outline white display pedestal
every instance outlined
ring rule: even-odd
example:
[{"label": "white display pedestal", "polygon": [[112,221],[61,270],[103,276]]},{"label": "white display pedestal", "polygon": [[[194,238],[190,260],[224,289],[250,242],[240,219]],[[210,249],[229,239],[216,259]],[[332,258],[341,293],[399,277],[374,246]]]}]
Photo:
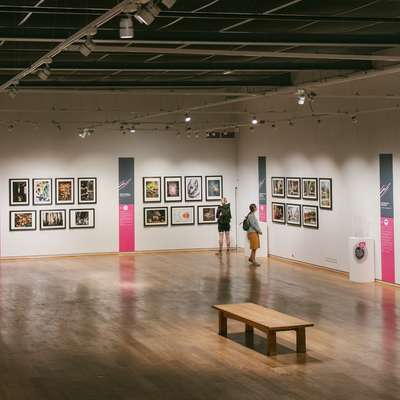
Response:
[{"label": "white display pedestal", "polygon": [[363,283],[375,281],[375,267],[374,244],[374,239],[367,237],[349,237],[349,252],[350,266],[349,277],[351,281]]},{"label": "white display pedestal", "polygon": [[[260,249],[257,250],[256,257],[267,257],[268,255],[268,227],[267,223],[263,223],[259,222],[260,227],[263,233],[260,237]],[[242,230],[244,237],[244,254],[247,259],[250,255],[251,251],[249,246],[249,242],[247,236],[247,232]]]}]

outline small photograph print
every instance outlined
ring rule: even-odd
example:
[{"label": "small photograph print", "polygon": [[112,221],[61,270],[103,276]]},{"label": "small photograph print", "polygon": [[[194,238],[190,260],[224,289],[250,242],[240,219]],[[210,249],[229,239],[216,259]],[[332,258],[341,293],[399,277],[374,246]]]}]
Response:
[{"label": "small photograph print", "polygon": [[190,206],[186,207],[171,207],[171,225],[175,226],[178,225],[194,225],[195,222],[194,217],[194,208],[193,206]]},{"label": "small photograph print", "polygon": [[330,178],[320,178],[319,181],[319,191],[320,207],[321,209],[332,210],[332,179]]},{"label": "small photograph print", "polygon": [[285,204],[283,203],[272,203],[272,220],[273,222],[278,223],[285,224],[286,221],[285,216]]},{"label": "small photograph print", "polygon": [[185,201],[188,202],[201,202],[202,200],[202,177],[200,176],[186,176],[185,179]]},{"label": "small photograph print", "polygon": [[168,226],[168,208],[166,207],[161,207],[157,208],[156,207],[152,208],[144,208],[144,227],[159,226]]},{"label": "small photograph print", "polygon": [[56,192],[56,204],[74,204],[74,178],[56,178],[55,182]]},{"label": "small photograph print", "polygon": [[304,204],[302,208],[303,212],[303,226],[318,229],[319,227],[319,222],[318,207],[316,206],[305,206]]},{"label": "small photograph print", "polygon": [[161,202],[161,177],[143,177],[143,202],[146,203],[154,203]]},{"label": "small photograph print", "polygon": [[288,225],[302,226],[301,225],[301,205],[297,204],[287,204],[286,207],[286,220]]},{"label": "small photograph print", "polygon": [[66,229],[66,210],[40,210],[40,230],[47,230]]},{"label": "small photograph print", "polygon": [[92,177],[90,178],[78,178],[78,203],[81,204],[95,204],[97,201],[97,179]]},{"label": "small photograph print", "polygon": [[303,199],[310,200],[318,200],[318,182],[317,178],[302,178],[302,195]]},{"label": "small photograph print", "polygon": [[95,226],[95,209],[70,209],[69,212],[69,221],[70,221],[69,225],[70,229],[93,229]]},{"label": "small photograph print", "polygon": [[164,184],[165,202],[181,202],[182,200],[182,178],[180,177],[164,177]]},{"label": "small photograph print", "polygon": [[287,185],[286,192],[286,196],[289,198],[300,199],[301,197],[301,179],[299,178],[286,178],[286,187]]},{"label": "small photograph print", "polygon": [[23,206],[29,205],[30,200],[29,189],[29,179],[9,179],[9,206]]},{"label": "small photograph print", "polygon": [[283,198],[285,197],[285,178],[283,177],[272,177],[271,179],[272,193],[272,197],[276,197]]},{"label": "small photograph print", "polygon": [[223,196],[223,177],[221,176],[206,176],[206,201],[210,201],[221,200]]},{"label": "small photograph print", "polygon": [[10,211],[10,224],[9,231],[32,231],[36,230],[36,211]]},{"label": "small photograph print", "polygon": [[33,179],[33,205],[52,205],[52,179],[45,179],[39,178],[41,179]]},{"label": "small photograph print", "polygon": [[217,213],[218,205],[214,205],[212,206],[198,206],[198,224],[216,224],[217,222]]}]

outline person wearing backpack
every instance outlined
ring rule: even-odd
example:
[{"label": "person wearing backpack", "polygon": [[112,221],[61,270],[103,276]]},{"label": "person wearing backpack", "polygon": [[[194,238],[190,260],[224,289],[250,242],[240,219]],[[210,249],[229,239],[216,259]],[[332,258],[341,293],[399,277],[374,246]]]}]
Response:
[{"label": "person wearing backpack", "polygon": [[257,210],[257,206],[251,203],[249,207],[250,211],[249,213],[243,222],[243,228],[247,233],[250,244],[251,254],[249,258],[249,262],[254,266],[260,266],[260,264],[256,262],[256,252],[260,247],[260,240],[259,236],[262,232],[255,214]]},{"label": "person wearing backpack", "polygon": [[223,197],[221,203],[218,207],[216,215],[218,223],[219,241],[219,252],[216,254],[221,255],[222,253],[224,235],[225,237],[226,245],[228,253],[230,250],[230,223],[232,218],[231,213],[230,205],[226,197]]}]

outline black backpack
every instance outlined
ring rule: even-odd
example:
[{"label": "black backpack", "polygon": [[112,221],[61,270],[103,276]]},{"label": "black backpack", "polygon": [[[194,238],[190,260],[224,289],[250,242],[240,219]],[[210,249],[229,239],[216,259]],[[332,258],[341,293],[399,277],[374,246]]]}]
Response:
[{"label": "black backpack", "polygon": [[249,213],[245,218],[242,223],[242,226],[244,231],[248,231],[249,230],[251,225],[250,224],[249,219],[248,221]]}]

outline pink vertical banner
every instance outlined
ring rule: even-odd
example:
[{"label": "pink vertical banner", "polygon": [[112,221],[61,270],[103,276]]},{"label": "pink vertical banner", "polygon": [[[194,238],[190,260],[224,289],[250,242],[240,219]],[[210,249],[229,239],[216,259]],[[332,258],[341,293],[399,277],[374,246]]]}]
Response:
[{"label": "pink vertical banner", "polygon": [[394,222],[393,218],[381,217],[381,253],[382,275],[382,280],[386,282],[395,283],[395,267],[394,244]]},{"label": "pink vertical banner", "polygon": [[134,158],[119,158],[119,252],[135,252],[135,222],[134,199]]},{"label": "pink vertical banner", "polygon": [[259,218],[260,222],[267,222],[267,206],[264,204],[260,204],[259,207]]}]

